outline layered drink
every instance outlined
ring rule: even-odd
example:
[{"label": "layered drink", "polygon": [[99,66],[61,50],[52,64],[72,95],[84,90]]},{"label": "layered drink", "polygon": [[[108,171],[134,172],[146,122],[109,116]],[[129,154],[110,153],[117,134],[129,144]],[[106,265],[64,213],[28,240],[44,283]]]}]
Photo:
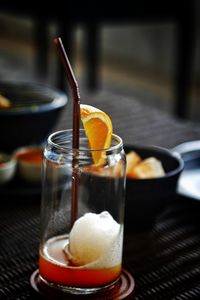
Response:
[{"label": "layered drink", "polygon": [[40,249],[39,268],[39,272],[42,279],[49,283],[54,283],[54,284],[79,288],[96,288],[109,285],[119,278],[121,271],[123,229],[106,210],[100,214],[92,213],[87,213],[78,219],[75,222],[69,234],[50,238]]}]

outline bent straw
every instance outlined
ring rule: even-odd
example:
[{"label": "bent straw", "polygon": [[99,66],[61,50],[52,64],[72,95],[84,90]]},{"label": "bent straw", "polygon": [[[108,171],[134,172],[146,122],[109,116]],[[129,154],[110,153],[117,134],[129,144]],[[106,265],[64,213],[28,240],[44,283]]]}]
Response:
[{"label": "bent straw", "polygon": [[73,144],[73,148],[78,150],[79,146],[79,133],[80,113],[80,97],[78,85],[70,63],[64,48],[62,41],[60,37],[54,39],[54,42],[57,47],[61,60],[65,69],[66,73],[71,89],[73,97]]},{"label": "bent straw", "polygon": [[[80,97],[78,85],[74,74],[68,58],[63,45],[62,41],[60,37],[54,39],[54,43],[57,47],[58,52],[61,60],[65,69],[68,81],[72,92],[73,98],[73,139],[72,143],[73,149],[79,149],[79,137],[80,115]],[[75,160],[73,156],[72,167],[73,165],[72,182],[72,188],[71,209],[71,228],[77,218],[78,202],[78,179],[77,174],[74,172],[74,168],[76,164],[76,158]]]}]

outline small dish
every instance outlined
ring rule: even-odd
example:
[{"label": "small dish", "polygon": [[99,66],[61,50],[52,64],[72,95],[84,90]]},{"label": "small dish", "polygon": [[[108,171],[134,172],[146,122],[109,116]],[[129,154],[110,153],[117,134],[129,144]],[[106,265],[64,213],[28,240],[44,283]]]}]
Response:
[{"label": "small dish", "polygon": [[172,151],[173,151],[180,154],[184,162],[184,169],[179,179],[178,186],[178,193],[181,195],[191,199],[200,201],[200,140],[196,140],[198,141],[191,141],[183,143],[179,145],[172,149]]},{"label": "small dish", "polygon": [[124,148],[126,154],[133,151],[140,155],[142,159],[153,157],[157,158],[161,162],[165,172],[165,175],[161,177],[145,179],[126,178],[126,196],[125,223],[127,231],[139,231],[147,228],[153,224],[158,215],[170,202],[176,194],[177,188],[177,183],[184,166],[184,162],[178,154],[164,148],[153,146],[147,146],[125,145]]},{"label": "small dish", "polygon": [[18,176],[23,179],[34,183],[41,182],[41,167],[43,155],[43,148],[40,146],[28,146],[19,149],[15,151],[15,157],[17,161],[18,170]]},{"label": "small dish", "polygon": [[15,174],[16,168],[16,162],[15,158],[11,155],[9,155],[5,153],[0,153],[0,185],[2,185],[10,181],[11,181]]}]

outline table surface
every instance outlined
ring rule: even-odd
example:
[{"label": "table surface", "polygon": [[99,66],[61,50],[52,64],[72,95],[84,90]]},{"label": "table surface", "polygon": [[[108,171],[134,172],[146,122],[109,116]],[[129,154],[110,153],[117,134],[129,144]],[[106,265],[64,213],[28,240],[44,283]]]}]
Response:
[{"label": "table surface", "polygon": [[[124,242],[124,254],[123,263],[125,268],[133,275],[136,284],[132,299],[168,299],[200,299],[200,223],[199,219],[200,203],[177,195],[157,218],[153,226],[142,232],[133,232],[125,233]],[[0,278],[0,299],[36,299],[32,292],[29,281],[31,274],[37,267],[40,221],[40,194],[34,194],[21,195],[19,191],[13,198],[0,194],[0,267],[1,271]],[[140,104],[137,100],[130,98],[105,92],[93,95],[84,95],[82,102],[96,106],[105,111],[111,116],[115,133],[119,134],[123,139],[125,144],[133,144],[154,145],[171,148],[183,142],[200,139],[200,125],[189,122],[181,122],[160,111]],[[55,129],[71,128],[71,107],[69,99],[69,103],[63,112]]]}]

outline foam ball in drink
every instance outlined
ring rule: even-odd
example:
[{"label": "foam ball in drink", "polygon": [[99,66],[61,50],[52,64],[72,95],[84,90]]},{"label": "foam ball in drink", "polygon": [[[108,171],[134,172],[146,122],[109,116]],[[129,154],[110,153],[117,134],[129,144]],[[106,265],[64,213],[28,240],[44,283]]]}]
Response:
[{"label": "foam ball in drink", "polygon": [[105,211],[99,214],[91,213],[87,213],[83,216],[78,219],[74,224],[69,236],[69,251],[73,258],[74,263],[78,265],[86,265],[92,263],[97,262],[96,268],[101,266],[98,264],[102,264],[101,267],[107,266],[108,262],[108,257],[111,256],[115,257],[114,261],[108,264],[114,264],[119,263],[121,258],[120,254],[121,250],[120,243],[120,226],[107,211]]}]

